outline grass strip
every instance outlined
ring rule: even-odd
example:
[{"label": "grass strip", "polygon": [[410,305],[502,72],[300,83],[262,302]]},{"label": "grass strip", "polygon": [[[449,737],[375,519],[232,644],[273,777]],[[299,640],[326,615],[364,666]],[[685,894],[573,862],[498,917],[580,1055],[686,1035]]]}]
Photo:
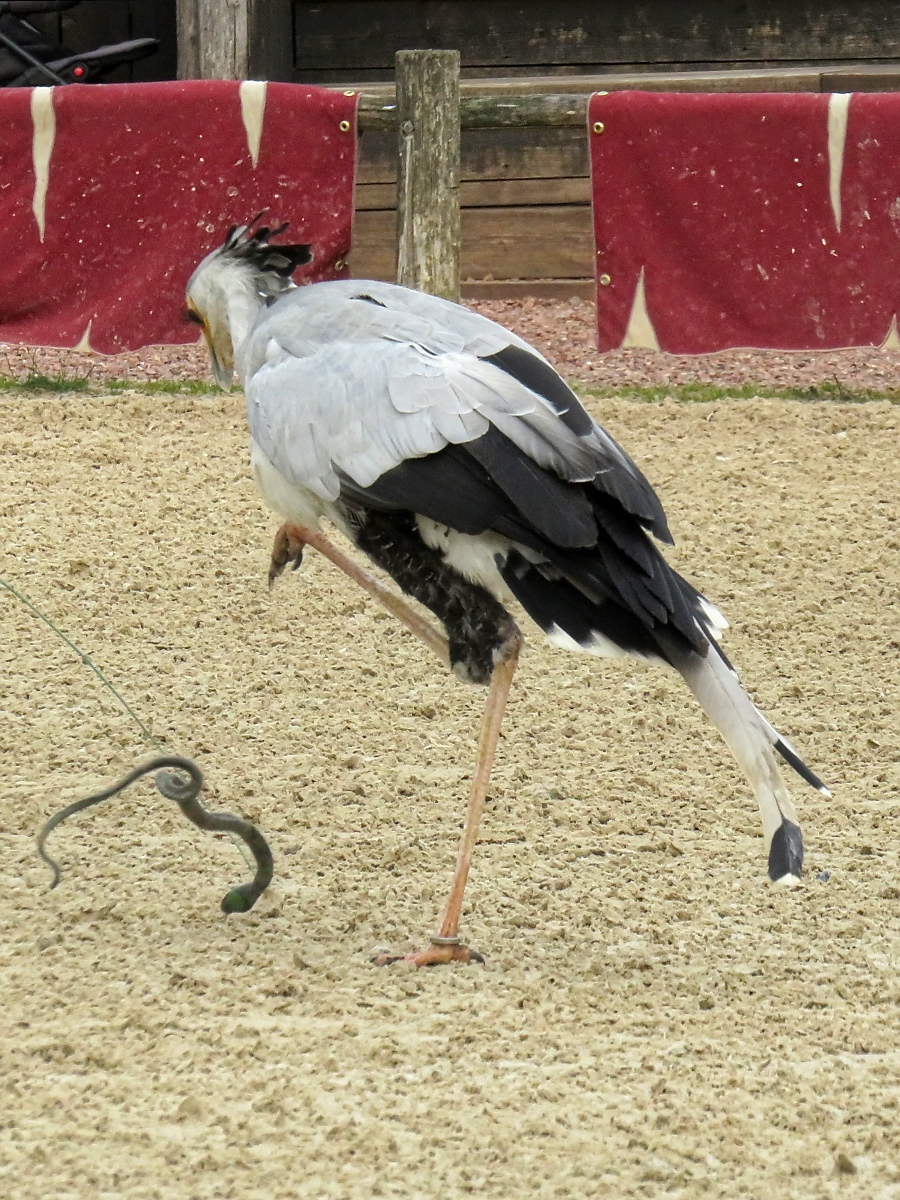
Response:
[{"label": "grass strip", "polygon": [[53,377],[33,372],[23,378],[0,375],[0,391],[35,393],[81,393],[104,394],[134,391],[145,394],[189,394],[196,395],[213,393],[219,390],[214,382],[199,380],[157,380],[135,381],[122,379],[104,380],[93,380],[88,376],[70,376],[63,373]]},{"label": "grass strip", "polygon": [[[764,398],[811,402],[856,403],[887,400],[895,404],[900,403],[900,388],[847,388],[838,379],[801,387],[780,386],[776,387],[751,384],[723,385],[704,383],[640,386],[626,383],[596,387],[574,380],[569,383],[579,395],[587,397],[634,399],[656,404],[671,399],[679,403],[707,403],[722,400]],[[53,376],[33,372],[22,378],[0,374],[0,391],[34,393],[82,393],[103,394],[127,392],[174,395],[207,395],[219,390],[213,382],[204,380],[156,380],[134,381],[125,379],[93,380],[88,376],[71,375],[63,371]]]},{"label": "grass strip", "polygon": [[702,383],[642,386],[626,384],[598,387],[586,385],[576,380],[569,385],[582,397],[637,399],[652,403],[659,403],[667,399],[682,403],[707,403],[722,400],[764,398],[810,402],[859,403],[888,400],[893,403],[900,403],[900,388],[877,388],[855,389],[846,387],[838,381],[828,381],[803,387],[780,386],[776,387],[748,384],[730,386]]}]

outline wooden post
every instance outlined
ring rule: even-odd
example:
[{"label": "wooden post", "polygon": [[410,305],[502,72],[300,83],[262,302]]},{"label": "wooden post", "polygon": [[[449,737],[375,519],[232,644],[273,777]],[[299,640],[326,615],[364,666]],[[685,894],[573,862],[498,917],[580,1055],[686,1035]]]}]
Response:
[{"label": "wooden post", "polygon": [[248,77],[250,56],[250,34],[256,6],[255,0],[177,0],[178,79],[200,78],[205,79],[243,80]]},{"label": "wooden post", "polygon": [[459,80],[460,54],[456,51],[411,50],[396,53],[397,116],[399,127],[398,196],[397,201],[398,283],[458,302],[459,298],[460,214],[459,193],[460,161]]},{"label": "wooden post", "polygon": [[198,4],[200,0],[177,0],[177,76],[180,81],[200,78],[199,35],[198,19],[199,15]]},{"label": "wooden post", "polygon": [[293,42],[284,33],[291,28],[291,0],[177,0],[178,79],[224,79],[291,80]]}]

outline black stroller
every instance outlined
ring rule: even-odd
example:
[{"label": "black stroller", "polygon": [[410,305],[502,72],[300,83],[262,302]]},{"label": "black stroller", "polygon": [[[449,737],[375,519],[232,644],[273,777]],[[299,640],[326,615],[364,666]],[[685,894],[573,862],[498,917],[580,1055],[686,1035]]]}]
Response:
[{"label": "black stroller", "polygon": [[143,38],[105,46],[75,55],[52,40],[24,18],[31,16],[61,12],[76,6],[82,0],[0,0],[0,87],[39,86],[95,82],[122,64],[132,62],[154,53],[160,44],[157,38]]}]

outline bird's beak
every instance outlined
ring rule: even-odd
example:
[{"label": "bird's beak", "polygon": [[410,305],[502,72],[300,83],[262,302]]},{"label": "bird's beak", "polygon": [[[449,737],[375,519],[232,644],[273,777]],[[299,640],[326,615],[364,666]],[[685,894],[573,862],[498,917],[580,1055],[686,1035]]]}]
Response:
[{"label": "bird's beak", "polygon": [[233,381],[233,352],[230,339],[217,340],[210,331],[204,326],[204,335],[209,349],[214,376],[219,387],[226,391],[230,391]]}]

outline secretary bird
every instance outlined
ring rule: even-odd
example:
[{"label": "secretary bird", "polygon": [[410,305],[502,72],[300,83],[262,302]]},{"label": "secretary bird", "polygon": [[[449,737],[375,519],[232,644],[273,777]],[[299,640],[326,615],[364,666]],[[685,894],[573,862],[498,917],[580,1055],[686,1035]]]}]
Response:
[{"label": "secretary bird", "polygon": [[[463,894],[522,635],[504,604],[515,599],[555,645],[604,657],[629,655],[678,670],[734,754],[757,796],[767,845],[769,879],[790,884],[800,880],[804,847],[797,817],[777,764],[776,752],[808,783],[828,795],[820,781],[750,701],[716,639],[727,624],[712,604],[667,564],[653,539],[672,544],[663,508],[652,487],[625,451],[590,417],[570,388],[534,348],[496,323],[443,299],[379,281],[342,280],[297,287],[290,278],[297,266],[311,260],[310,247],[269,242],[284,231],[252,226],[231,228],[222,247],[204,257],[187,284],[188,316],[203,328],[217,382],[228,389],[236,372],[245,389],[253,471],[263,497],[286,521],[275,537],[269,583],[290,563],[298,568],[305,545],[316,548],[388,607],[464,681],[488,686],[486,708],[455,875],[440,925],[428,948],[405,957],[418,966],[479,958],[458,937]],[[443,623],[447,637],[326,539],[320,528],[323,517]]]}]

